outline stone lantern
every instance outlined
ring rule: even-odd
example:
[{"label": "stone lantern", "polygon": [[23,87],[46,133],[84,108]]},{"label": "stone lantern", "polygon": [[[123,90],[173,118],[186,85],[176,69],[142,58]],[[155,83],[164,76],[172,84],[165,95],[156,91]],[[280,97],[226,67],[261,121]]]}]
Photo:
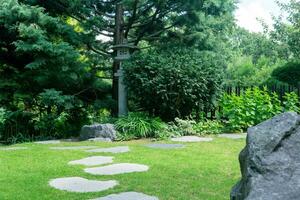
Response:
[{"label": "stone lantern", "polygon": [[118,115],[119,117],[123,116],[127,116],[128,112],[127,103],[127,91],[126,86],[124,83],[124,71],[122,65],[122,61],[129,60],[131,57],[130,50],[138,49],[139,48],[135,46],[127,43],[127,41],[125,41],[121,44],[119,44],[112,47],[112,49],[116,50],[117,54],[115,58],[113,59],[120,62],[120,66],[118,71],[113,75],[116,77],[118,77]]}]

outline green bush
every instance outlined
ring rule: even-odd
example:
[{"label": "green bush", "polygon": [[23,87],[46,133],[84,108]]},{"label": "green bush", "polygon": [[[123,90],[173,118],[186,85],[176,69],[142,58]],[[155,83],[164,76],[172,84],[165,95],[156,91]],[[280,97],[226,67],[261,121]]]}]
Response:
[{"label": "green bush", "polygon": [[299,86],[300,82],[300,62],[290,62],[285,65],[274,70],[272,74],[273,77],[278,80],[286,83],[290,85],[292,85],[296,87]]},{"label": "green bush", "polygon": [[119,139],[123,140],[132,139],[144,138],[153,137],[153,138],[158,137],[161,133],[158,132],[164,132],[166,127],[165,123],[162,122],[160,118],[153,118],[148,115],[145,113],[140,112],[138,113],[130,113],[128,116],[124,117],[118,119],[115,123],[116,128],[120,134]]},{"label": "green bush", "polygon": [[168,135],[173,137],[176,136],[197,135],[214,134],[218,134],[222,132],[224,127],[221,121],[217,120],[207,120],[203,119],[199,121],[197,121],[190,119],[182,120],[184,119],[175,118],[175,122],[169,122],[168,125],[168,132],[173,134]]},{"label": "green bush", "polygon": [[283,100],[283,102],[284,110],[287,111],[293,111],[299,113],[300,113],[300,106],[299,99],[298,95],[294,92],[290,92],[292,93],[286,93],[283,97],[284,102]]},{"label": "green bush", "polygon": [[178,48],[156,49],[152,49],[148,51],[144,51],[134,57],[133,61],[127,64],[125,68],[127,85],[129,89],[129,96],[133,103],[138,104],[141,109],[148,112],[152,115],[157,116],[166,121],[172,121],[177,117],[184,118],[195,112],[199,112],[207,108],[213,107],[221,89],[222,75],[222,68],[223,64],[213,52],[205,51],[200,52],[193,49],[186,49]]},{"label": "green bush", "polygon": [[173,133],[175,137],[176,136],[194,135],[196,135],[196,132],[193,127],[196,123],[196,121],[190,119],[182,120],[184,119],[174,118],[176,119],[172,122],[169,122],[168,125],[168,132]]},{"label": "green bush", "polygon": [[197,122],[193,127],[193,128],[197,133],[197,134],[201,135],[208,134],[219,134],[223,132],[224,126],[222,122],[218,120],[204,120]]},{"label": "green bush", "polygon": [[278,98],[278,95],[274,93],[269,94],[266,88],[262,90],[256,87],[252,89],[247,89],[244,93],[239,96],[233,94],[231,95],[225,94],[221,100],[222,116],[227,118],[226,125],[230,130],[235,131],[242,131],[265,120],[266,120],[283,111],[282,108],[281,103]]}]

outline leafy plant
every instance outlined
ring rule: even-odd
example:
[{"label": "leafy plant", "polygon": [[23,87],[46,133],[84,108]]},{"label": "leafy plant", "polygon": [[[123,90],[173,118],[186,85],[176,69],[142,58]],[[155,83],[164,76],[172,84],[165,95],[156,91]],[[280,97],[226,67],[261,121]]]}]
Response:
[{"label": "leafy plant", "polygon": [[294,92],[290,92],[292,93],[286,93],[283,97],[284,101],[283,102],[284,110],[287,111],[292,111],[300,113],[300,106],[299,99],[298,95]]},{"label": "leafy plant", "polygon": [[221,99],[222,114],[226,119],[226,124],[228,128],[234,131],[242,131],[250,127],[270,118],[279,113],[282,112],[282,108],[281,103],[278,98],[278,94],[274,93],[269,94],[269,93],[265,87],[262,91],[257,87],[251,89],[247,89],[244,93],[239,96],[232,94],[233,95],[224,94],[222,100]]},{"label": "leafy plant", "polygon": [[203,120],[205,121],[200,121],[196,123],[193,127],[193,128],[197,133],[198,134],[202,135],[207,134],[218,134],[222,132],[224,128],[224,126],[222,122],[217,120]]},{"label": "leafy plant", "polygon": [[196,133],[196,132],[193,127],[196,123],[196,121],[187,119],[185,120],[179,118],[175,118],[175,121],[168,124],[168,130],[169,132],[173,132],[176,135],[184,136],[187,135],[195,135]]},{"label": "leafy plant", "polygon": [[115,122],[115,125],[121,136],[120,138],[123,139],[129,138],[131,139],[136,138],[140,138],[155,137],[158,135],[157,132],[162,131],[164,131],[165,128],[165,124],[158,118],[153,118],[146,114],[141,112],[137,113],[130,113],[127,117],[123,117],[119,119]]}]

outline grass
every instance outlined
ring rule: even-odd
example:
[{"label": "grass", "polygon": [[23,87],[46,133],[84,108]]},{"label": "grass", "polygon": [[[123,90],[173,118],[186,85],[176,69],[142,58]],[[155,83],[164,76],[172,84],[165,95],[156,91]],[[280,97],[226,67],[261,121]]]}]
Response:
[{"label": "grass", "polygon": [[[157,196],[161,200],[227,200],[232,186],[236,183],[240,176],[238,160],[238,154],[245,144],[245,140],[235,140],[216,138],[213,142],[203,143],[189,143],[184,149],[162,150],[148,148],[143,146],[151,141],[144,140],[114,143],[94,143],[90,142],[70,143],[64,143],[53,145],[45,145],[30,143],[21,144],[16,146],[25,146],[30,148],[27,150],[5,151],[0,151],[0,200],[49,200],[57,199],[68,200],[82,200],[100,197],[113,193],[129,191],[135,191]],[[69,166],[67,163],[72,160],[80,159],[92,155],[112,155],[108,153],[88,153],[81,150],[50,150],[49,146],[76,146],[87,145],[103,147],[122,145],[127,145],[131,147],[131,152],[120,154],[115,154],[114,164],[120,162],[146,164],[151,169],[147,172],[108,176],[96,176],[87,174],[83,172],[84,166]],[[113,189],[108,190],[104,192],[88,193],[74,193],[57,190],[49,187],[48,182],[51,179],[63,177],[72,177],[73,175],[95,180],[117,180],[120,184]]]}]

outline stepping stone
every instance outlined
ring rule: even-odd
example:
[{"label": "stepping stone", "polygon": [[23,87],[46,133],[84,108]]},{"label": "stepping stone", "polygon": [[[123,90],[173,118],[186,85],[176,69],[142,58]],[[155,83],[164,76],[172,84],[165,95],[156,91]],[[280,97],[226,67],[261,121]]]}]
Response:
[{"label": "stepping stone", "polygon": [[183,137],[174,138],[170,139],[173,141],[180,142],[208,142],[213,140],[213,138],[209,138],[194,136],[181,136]]},{"label": "stepping stone", "polygon": [[85,151],[87,152],[91,152],[104,153],[124,153],[130,151],[129,147],[127,146],[121,146],[117,147],[105,148],[100,148],[89,150]]},{"label": "stepping stone", "polygon": [[84,171],[90,174],[95,175],[113,175],[129,173],[136,172],[141,172],[148,171],[149,167],[145,165],[136,164],[124,163],[119,163],[121,164],[116,164],[100,167],[88,168],[84,169]]},{"label": "stepping stone", "polygon": [[70,146],[66,147],[50,147],[50,149],[57,150],[75,150],[88,149],[97,148],[97,146]]},{"label": "stepping stone", "polygon": [[125,193],[114,194],[99,198],[93,199],[91,200],[159,200],[158,198],[154,196],[150,196],[142,193],[132,192],[123,192]]},{"label": "stepping stone", "polygon": [[27,147],[8,147],[4,148],[0,148],[0,150],[7,151],[21,150],[25,150],[29,148]]},{"label": "stepping stone", "polygon": [[92,138],[88,139],[88,141],[95,142],[111,142],[113,141],[109,138],[95,137],[97,138]]},{"label": "stepping stone", "polygon": [[226,138],[233,139],[245,139],[247,136],[247,134],[245,133],[241,134],[219,134],[218,137]]},{"label": "stepping stone", "polygon": [[85,158],[79,160],[71,161],[67,164],[73,165],[77,165],[77,164],[81,165],[90,166],[100,165],[112,163],[114,157],[102,156],[93,156]]},{"label": "stepping stone", "polygon": [[182,144],[166,144],[156,143],[154,144],[150,144],[144,145],[147,147],[159,149],[174,149],[183,148],[186,146]]},{"label": "stepping stone", "polygon": [[46,141],[41,141],[33,142],[36,144],[58,144],[62,142],[58,140],[48,140]]},{"label": "stepping stone", "polygon": [[107,181],[103,181],[89,180],[84,178],[78,177],[68,177],[66,178],[60,178],[51,180],[49,183],[50,186],[55,188],[61,190],[72,192],[78,192],[82,193],[89,192],[98,192],[110,189],[118,185],[118,182],[114,180]]}]

